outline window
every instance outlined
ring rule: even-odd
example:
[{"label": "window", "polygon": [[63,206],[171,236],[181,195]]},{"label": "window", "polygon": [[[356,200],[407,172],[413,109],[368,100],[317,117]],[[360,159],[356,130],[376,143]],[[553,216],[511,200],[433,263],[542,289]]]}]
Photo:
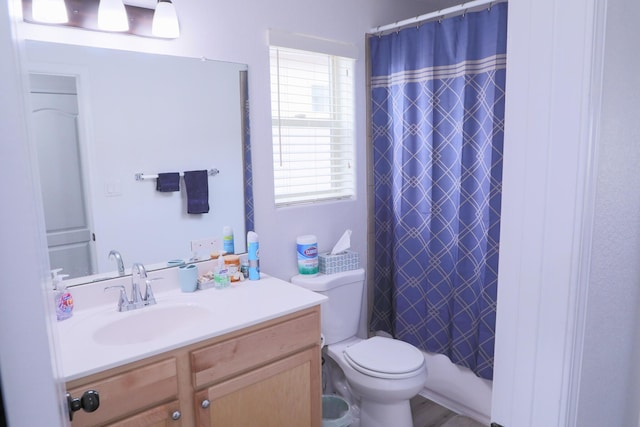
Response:
[{"label": "window", "polygon": [[270,50],[272,121],[275,200],[277,206],[306,202],[351,198],[354,194],[354,169],[353,164],[354,150],[353,59],[325,54],[272,46]]}]

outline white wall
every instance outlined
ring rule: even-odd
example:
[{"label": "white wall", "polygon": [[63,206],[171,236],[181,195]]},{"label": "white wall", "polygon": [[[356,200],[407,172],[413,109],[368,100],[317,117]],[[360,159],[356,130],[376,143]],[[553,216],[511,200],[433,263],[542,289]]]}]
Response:
[{"label": "white wall", "polygon": [[600,141],[598,145],[597,187],[592,258],[584,341],[584,357],[581,373],[578,426],[636,426],[638,422],[640,384],[638,380],[639,343],[637,332],[640,321],[638,310],[640,303],[640,169],[640,107],[640,77],[637,72],[640,62],[640,56],[635,53],[639,36],[640,3],[617,0],[608,0],[604,61],[606,65],[604,72]]}]

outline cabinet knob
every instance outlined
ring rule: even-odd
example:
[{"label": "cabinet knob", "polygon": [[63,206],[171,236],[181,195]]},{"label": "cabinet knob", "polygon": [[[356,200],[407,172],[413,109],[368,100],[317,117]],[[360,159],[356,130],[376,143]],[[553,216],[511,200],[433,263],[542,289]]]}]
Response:
[{"label": "cabinet knob", "polygon": [[67,392],[66,394],[68,411],[69,415],[69,420],[72,421],[73,419],[73,413],[81,409],[82,409],[86,412],[93,412],[99,408],[100,402],[99,395],[97,391],[93,390],[89,390],[84,392],[81,398],[74,398]]},{"label": "cabinet knob", "polygon": [[201,407],[206,409],[207,408],[210,406],[210,401],[206,399],[201,402]]},{"label": "cabinet knob", "polygon": [[172,420],[179,420],[181,417],[181,412],[179,411],[174,411],[171,416]]}]

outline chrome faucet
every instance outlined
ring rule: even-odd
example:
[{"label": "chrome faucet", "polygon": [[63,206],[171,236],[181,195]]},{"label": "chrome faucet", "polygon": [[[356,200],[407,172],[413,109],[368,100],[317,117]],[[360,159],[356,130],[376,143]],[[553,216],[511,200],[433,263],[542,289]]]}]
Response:
[{"label": "chrome faucet", "polygon": [[[109,286],[104,288],[105,291],[114,288],[120,289],[118,304],[118,311],[122,312],[142,308],[146,306],[157,304],[151,287],[151,281],[161,279],[159,278],[149,279],[147,276],[146,270],[143,264],[139,263],[134,263],[132,267],[132,274],[131,299],[127,298],[125,286],[121,285]],[[140,280],[144,280],[145,284],[145,292],[144,297],[141,295],[140,288]]]},{"label": "chrome faucet", "polygon": [[111,250],[108,256],[110,260],[112,256],[113,257],[115,258],[117,264],[118,270],[120,276],[124,276],[125,274],[125,270],[123,260],[120,253],[116,250]]},{"label": "chrome faucet", "polygon": [[143,280],[147,281],[147,273],[145,268],[143,264],[139,263],[133,263],[131,271],[131,281],[132,285],[131,292],[131,304],[133,304],[135,309],[136,308],[142,307],[146,304],[141,294],[140,289],[139,280]]}]

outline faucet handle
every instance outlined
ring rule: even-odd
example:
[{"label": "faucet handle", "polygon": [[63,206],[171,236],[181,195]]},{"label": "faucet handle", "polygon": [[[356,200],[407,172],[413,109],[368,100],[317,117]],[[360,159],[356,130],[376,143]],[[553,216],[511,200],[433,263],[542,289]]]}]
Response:
[{"label": "faucet handle", "polygon": [[151,286],[151,282],[153,281],[162,279],[162,277],[158,277],[154,278],[150,278],[152,279],[147,278],[145,281],[145,293],[143,299],[145,305],[152,305],[156,304],[156,301]]},{"label": "faucet handle", "polygon": [[118,303],[118,311],[120,312],[124,311],[128,311],[131,307],[130,301],[128,299],[126,293],[125,287],[122,285],[116,285],[112,286],[108,286],[104,288],[104,291],[115,288],[120,289],[120,291]]}]

